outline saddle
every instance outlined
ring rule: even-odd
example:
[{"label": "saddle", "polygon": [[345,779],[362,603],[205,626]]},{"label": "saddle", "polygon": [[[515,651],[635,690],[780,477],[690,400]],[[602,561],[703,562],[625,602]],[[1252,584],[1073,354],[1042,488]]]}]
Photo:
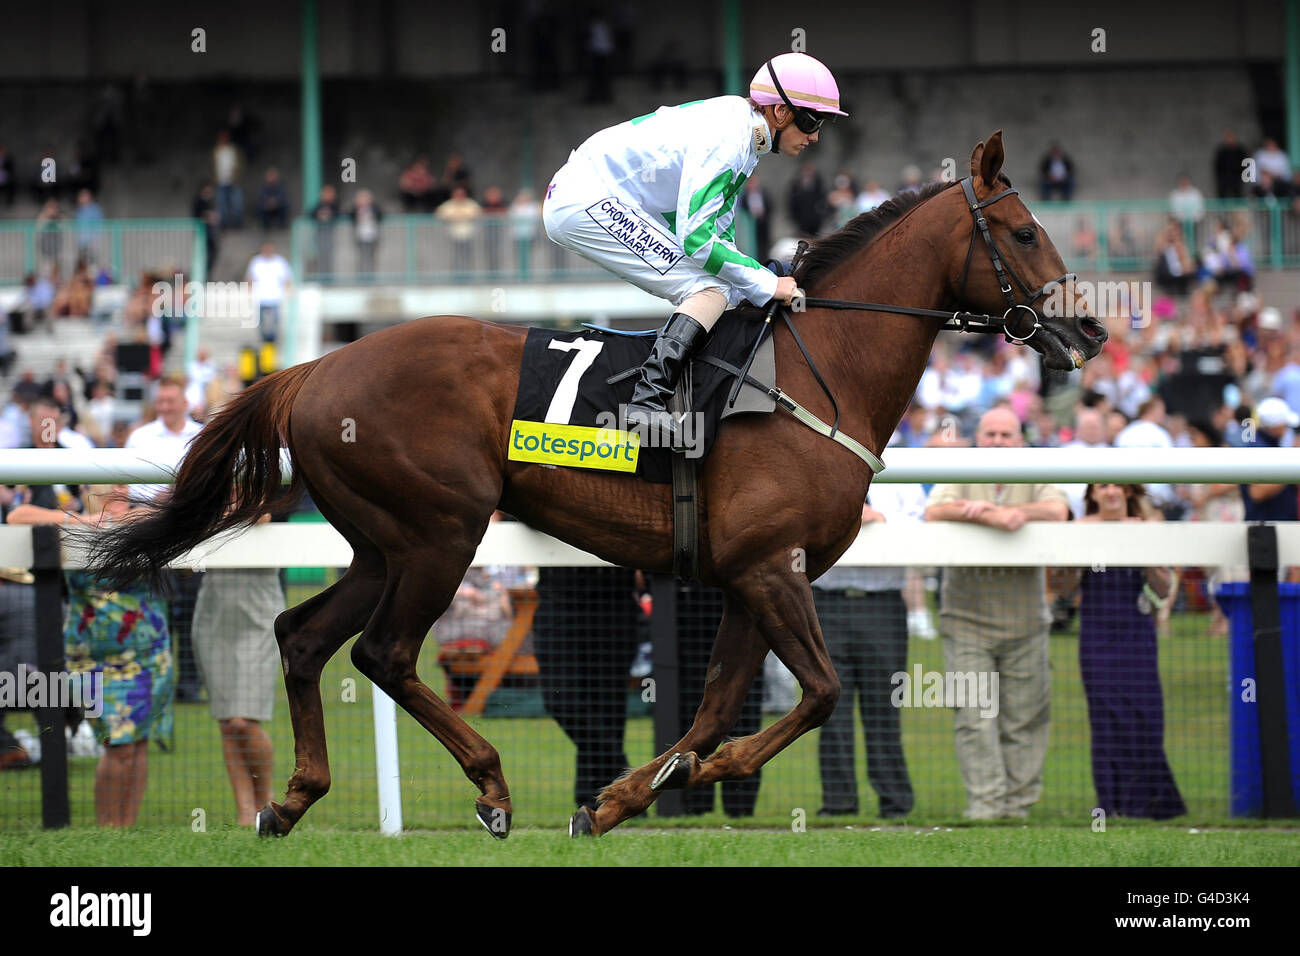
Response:
[{"label": "saddle", "polygon": [[542,460],[541,434],[532,450],[539,458],[525,458],[528,433],[538,429],[518,428],[511,444],[516,460],[535,460],[563,467],[582,467],[631,472],[651,483],[671,483],[674,456],[696,463],[710,452],[723,418],[746,413],[771,413],[777,402],[760,384],[775,382],[775,359],[771,336],[766,337],[753,360],[749,382],[740,389],[734,404],[728,402],[736,367],[744,364],[759,328],[754,322],[763,316],[754,309],[736,309],[724,315],[682,375],[669,410],[676,416],[687,415],[682,423],[687,448],[680,455],[656,444],[653,436],[639,433],[636,451],[622,445],[623,454],[600,454],[604,448],[584,454],[581,443],[590,439],[586,430],[635,430],[619,419],[619,409],[630,401],[638,370],[648,355],[657,330],[628,332],[587,324],[577,331],[530,329],[525,342],[513,418],[517,422],[572,427],[553,429],[545,445],[578,441],[578,452],[569,455],[567,443],[560,453]]}]

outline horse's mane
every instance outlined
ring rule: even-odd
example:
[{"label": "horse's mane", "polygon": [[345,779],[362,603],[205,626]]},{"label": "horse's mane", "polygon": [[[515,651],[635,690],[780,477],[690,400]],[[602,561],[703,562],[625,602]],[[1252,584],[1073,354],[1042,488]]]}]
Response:
[{"label": "horse's mane", "polygon": [[[812,242],[799,262],[793,276],[800,288],[805,288],[826,276],[834,268],[855,252],[871,242],[915,207],[941,192],[956,185],[956,181],[925,184],[918,190],[904,192],[884,202],[872,210],[858,215],[834,233]],[[1010,186],[1010,179],[999,173],[997,180]]]}]

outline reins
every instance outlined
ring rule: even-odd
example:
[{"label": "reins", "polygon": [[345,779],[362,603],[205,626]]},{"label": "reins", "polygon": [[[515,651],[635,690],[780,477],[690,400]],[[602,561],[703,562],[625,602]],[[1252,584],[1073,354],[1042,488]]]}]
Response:
[{"label": "reins", "polygon": [[[884,312],[946,320],[939,330],[987,334],[1003,334],[1008,342],[1026,343],[1041,327],[1040,316],[1032,305],[1051,286],[1074,280],[1076,275],[1068,273],[1046,283],[1037,290],[1031,290],[1005,260],[990,231],[988,223],[981,210],[1003,198],[1020,193],[1018,189],[1009,188],[983,201],[976,199],[971,176],[959,181],[974,222],[958,295],[959,300],[964,293],[977,234],[982,236],[989,253],[1001,291],[1008,303],[1008,308],[1001,316],[963,311],[950,312],[830,298],[802,297],[795,300],[794,311],[802,311],[808,308]],[[1029,313],[1031,325],[1016,323],[1010,317],[1020,311]],[[1011,278],[1015,281],[1028,297],[1027,302],[1020,303],[1012,289]],[[806,242],[801,242],[792,265],[792,270],[806,248]]]},{"label": "reins", "polygon": [[[959,181],[974,222],[958,295],[959,300],[963,297],[977,235],[983,237],[1001,290],[1009,306],[1001,316],[960,310],[952,312],[830,298],[797,296],[789,306],[784,306],[775,299],[768,305],[763,323],[744,364],[740,369],[710,357],[703,360],[723,368],[736,377],[727,402],[733,408],[744,383],[765,391],[782,408],[810,427],[849,448],[877,473],[885,468],[880,459],[859,443],[839,432],[839,405],[816,366],[791,318],[791,313],[814,308],[833,310],[882,312],[945,320],[938,330],[1004,335],[1008,342],[1026,343],[1042,327],[1039,314],[1033,305],[1051,286],[1074,280],[1076,275],[1068,273],[1046,283],[1037,290],[1031,290],[1005,260],[991,233],[983,208],[1020,191],[1011,187],[982,201],[975,196],[972,176]],[[788,397],[777,386],[759,382],[748,375],[753,361],[778,312],[804,357],[809,369],[832,404],[835,419],[829,426]],[[807,248],[807,241],[800,241],[792,265],[792,272]],[[1012,278],[1029,298],[1021,303],[1012,287]],[[786,274],[780,262],[772,261],[767,264],[778,276]],[[1011,317],[1028,312],[1028,324]]]}]

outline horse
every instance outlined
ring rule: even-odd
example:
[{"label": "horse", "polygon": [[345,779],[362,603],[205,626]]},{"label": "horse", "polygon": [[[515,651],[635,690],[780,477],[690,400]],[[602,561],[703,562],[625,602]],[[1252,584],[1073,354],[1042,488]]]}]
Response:
[{"label": "horse", "polygon": [[[539,466],[509,459],[507,446],[526,328],[437,315],[378,331],[324,357],[269,375],[226,404],[192,442],[176,474],[171,494],[157,510],[94,537],[90,572],[111,581],[160,580],[166,565],[215,534],[252,523],[304,490],[353,549],[353,561],[336,583],[278,617],[275,624],[294,734],[296,763],[283,802],[270,801],[257,815],[259,835],[285,836],[331,785],[319,684],[324,663],[355,634],[351,661],[443,744],[478,790],[475,815],[498,839],[508,835],[513,804],[497,751],[417,676],[416,657],[433,623],[448,606],[496,509],[617,565],[664,573],[673,569],[672,490],[625,473]],[[662,790],[748,777],[801,735],[821,725],[836,705],[840,686],[819,629],[810,584],[840,557],[859,533],[861,507],[874,473],[865,460],[785,415],[738,415],[725,420],[700,470],[698,578],[721,589],[725,603],[694,725],[671,749],[606,786],[594,812],[582,807],[569,822],[570,835],[599,835],[647,809]],[[943,322],[932,317],[813,308],[811,296],[861,298],[941,314],[963,309],[1035,315],[1038,334],[1024,336],[1050,369],[1073,369],[1100,352],[1107,333],[1074,292],[1063,315],[1039,316],[1032,304],[1065,268],[1051,241],[1001,171],[1005,153],[1000,130],[972,150],[969,178],[894,198],[811,246],[793,274],[811,304],[793,319],[838,406],[839,428],[879,457],[909,403]],[[803,693],[794,709],[757,734],[723,742],[770,647],[796,677]],[[832,407],[789,330],[778,324],[772,333],[781,388],[824,418]],[[282,487],[280,446],[292,456],[292,481]],[[1021,303],[1007,272],[1030,298]]]}]

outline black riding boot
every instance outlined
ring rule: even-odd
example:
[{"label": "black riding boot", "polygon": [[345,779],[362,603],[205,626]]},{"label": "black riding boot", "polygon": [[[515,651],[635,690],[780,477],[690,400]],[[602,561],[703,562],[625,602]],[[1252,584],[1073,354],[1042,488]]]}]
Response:
[{"label": "black riding boot", "polygon": [[660,332],[647,359],[640,369],[640,376],[626,410],[626,419],[632,426],[643,422],[650,427],[659,429],[659,435],[667,437],[672,448],[682,448],[682,437],[679,425],[667,411],[666,404],[674,392],[683,369],[691,357],[699,348],[709,332],[700,323],[684,313],[675,313]]}]

